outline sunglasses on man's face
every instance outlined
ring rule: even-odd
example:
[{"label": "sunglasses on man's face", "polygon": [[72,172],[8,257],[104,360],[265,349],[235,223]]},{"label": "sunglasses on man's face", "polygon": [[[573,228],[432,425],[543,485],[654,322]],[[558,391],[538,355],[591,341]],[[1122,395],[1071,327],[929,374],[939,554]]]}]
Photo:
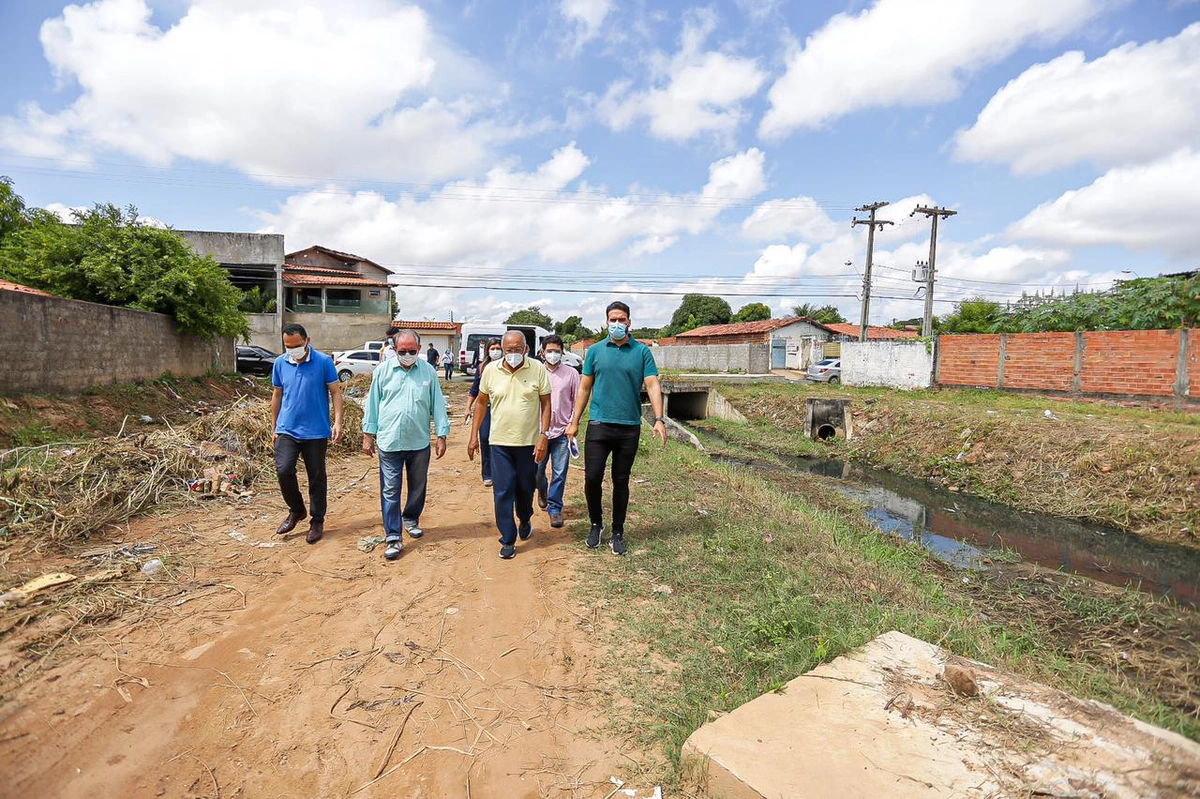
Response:
[{"label": "sunglasses on man's face", "polygon": [[418,354],[419,350],[417,349],[397,349],[396,352],[399,355],[413,355]]}]

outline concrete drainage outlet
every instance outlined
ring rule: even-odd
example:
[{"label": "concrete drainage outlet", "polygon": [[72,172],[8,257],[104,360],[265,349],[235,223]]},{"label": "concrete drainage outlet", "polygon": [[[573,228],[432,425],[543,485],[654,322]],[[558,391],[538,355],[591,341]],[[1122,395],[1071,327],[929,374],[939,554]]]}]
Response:
[{"label": "concrete drainage outlet", "polygon": [[828,440],[836,437],[837,431],[833,425],[829,424],[821,424],[816,431],[817,438],[821,440]]}]

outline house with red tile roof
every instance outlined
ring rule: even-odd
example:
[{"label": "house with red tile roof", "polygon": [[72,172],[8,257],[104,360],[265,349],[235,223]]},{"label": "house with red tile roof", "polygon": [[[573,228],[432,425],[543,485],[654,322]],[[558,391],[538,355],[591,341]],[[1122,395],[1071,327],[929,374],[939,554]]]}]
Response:
[{"label": "house with red tile roof", "polygon": [[9,281],[0,279],[0,290],[48,297],[54,296],[45,291]]}]

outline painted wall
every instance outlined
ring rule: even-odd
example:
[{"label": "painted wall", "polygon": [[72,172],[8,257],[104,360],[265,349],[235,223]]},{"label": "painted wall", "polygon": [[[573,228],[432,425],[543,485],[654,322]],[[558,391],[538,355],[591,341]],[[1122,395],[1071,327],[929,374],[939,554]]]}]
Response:
[{"label": "painted wall", "polygon": [[841,346],[841,382],[847,386],[882,386],[908,390],[927,388],[932,384],[934,357],[923,342],[844,342]]},{"label": "painted wall", "polygon": [[764,374],[770,373],[770,344],[734,344],[730,345],[686,345],[651,347],[658,368],[688,372]]},{"label": "painted wall", "polygon": [[[7,365],[0,373],[0,394],[53,393],[74,394],[95,386],[161,377],[169,373],[176,376],[203,376],[211,371],[232,372],[235,368],[233,339],[220,339],[210,343],[194,336],[180,335],[172,319],[164,315],[79,301],[0,290],[0,356]],[[86,355],[80,352],[81,341],[87,343]]]},{"label": "painted wall", "polygon": [[[382,340],[391,322],[390,314],[287,313],[286,323],[294,322],[303,325],[317,349],[327,354],[337,350],[345,350],[359,348],[367,341]],[[278,352],[278,345],[272,349]]]}]

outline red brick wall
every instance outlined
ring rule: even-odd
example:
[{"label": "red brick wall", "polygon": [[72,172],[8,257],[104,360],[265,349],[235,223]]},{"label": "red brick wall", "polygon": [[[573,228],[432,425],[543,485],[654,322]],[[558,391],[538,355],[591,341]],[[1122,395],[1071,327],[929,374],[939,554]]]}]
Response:
[{"label": "red brick wall", "polygon": [[1076,337],[1074,333],[1032,333],[1028,334],[1009,334],[1005,338],[1004,388],[1068,391],[1073,389],[1074,364]]},{"label": "red brick wall", "polygon": [[1176,378],[1177,350],[1180,338],[1179,331],[1153,330],[1149,331],[1113,331],[1084,333],[1083,369],[1079,388],[1086,393],[1172,395]]},{"label": "red brick wall", "polygon": [[1000,336],[991,334],[970,334],[966,335],[943,335],[938,338],[937,370],[936,377],[938,384],[947,385],[996,387],[998,378]]},{"label": "red brick wall", "polygon": [[[1180,332],[1175,330],[1069,333],[1009,334],[1002,338],[1005,353],[1003,388],[1070,392],[1075,389],[1075,354],[1078,342],[1082,342],[1078,390],[1090,394],[1172,396],[1175,390]],[[937,383],[948,386],[997,386],[1002,336],[990,334],[942,335],[938,340]],[[1200,330],[1189,330],[1188,334],[1188,397],[1200,399]]]}]

